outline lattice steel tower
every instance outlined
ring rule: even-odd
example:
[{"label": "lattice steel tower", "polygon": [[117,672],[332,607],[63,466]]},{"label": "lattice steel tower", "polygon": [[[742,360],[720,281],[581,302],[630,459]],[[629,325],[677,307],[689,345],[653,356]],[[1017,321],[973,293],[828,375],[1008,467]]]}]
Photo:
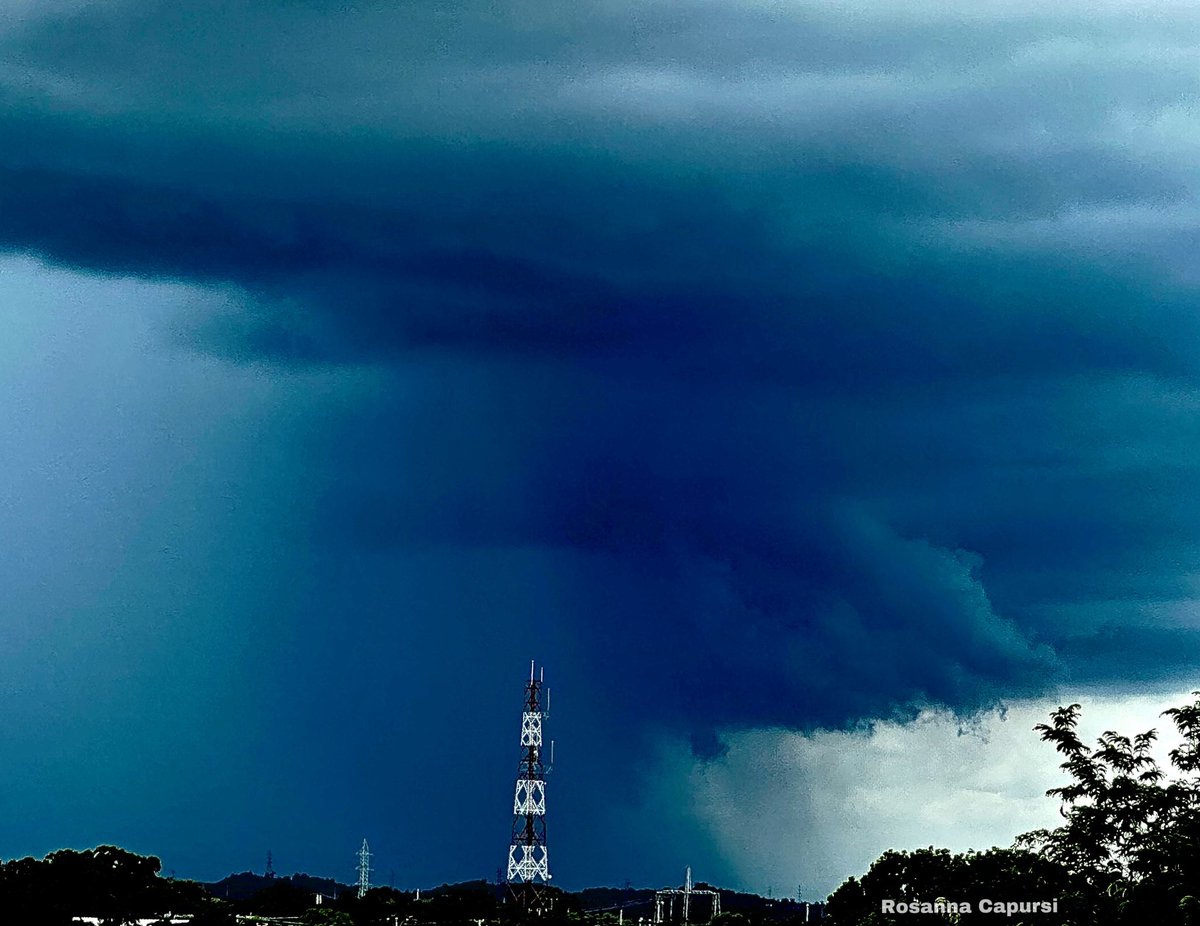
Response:
[{"label": "lattice steel tower", "polygon": [[522,753],[516,777],[513,811],[514,817],[508,858],[506,879],[515,898],[528,907],[539,907],[540,888],[545,886],[551,878],[548,863],[545,816],[546,812],[546,789],[545,776],[548,770],[543,761],[543,720],[548,715],[549,691],[544,689],[544,668],[537,674],[531,661],[530,677],[525,689],[520,742]]},{"label": "lattice steel tower", "polygon": [[362,845],[357,854],[358,862],[358,878],[357,895],[360,900],[370,889],[370,860],[371,854],[367,840],[364,838]]}]

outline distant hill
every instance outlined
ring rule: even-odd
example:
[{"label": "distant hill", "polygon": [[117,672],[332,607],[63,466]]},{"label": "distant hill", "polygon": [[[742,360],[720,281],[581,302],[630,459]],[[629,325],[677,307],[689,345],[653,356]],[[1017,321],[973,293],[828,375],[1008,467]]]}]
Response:
[{"label": "distant hill", "polygon": [[249,871],[230,875],[218,882],[204,884],[205,888],[216,898],[233,901],[240,901],[249,899],[264,889],[282,884],[288,885],[314,894],[318,893],[331,897],[337,896],[344,892],[357,889],[350,885],[339,883],[332,879],[313,876],[301,872],[290,876],[269,878]]},{"label": "distant hill", "polygon": [[[284,877],[270,878],[250,871],[231,875],[219,881],[202,885],[215,897],[233,902],[247,901],[268,888],[280,889],[288,887],[331,898],[355,892],[356,886],[302,873]],[[639,917],[652,917],[655,888],[592,887],[577,891],[564,893],[580,910],[594,913],[622,910],[627,921],[635,921]],[[722,912],[744,914],[756,921],[785,920],[801,914],[808,905],[791,900],[766,898],[759,895],[717,888],[703,882],[697,882],[697,890],[718,890]],[[460,898],[467,895],[503,895],[503,887],[484,879],[424,888],[420,893],[427,902],[452,896]]]},{"label": "distant hill", "polygon": [[655,891],[651,889],[635,888],[594,887],[585,889],[576,893],[583,910],[593,912],[608,910],[624,909],[631,916],[651,910]]}]

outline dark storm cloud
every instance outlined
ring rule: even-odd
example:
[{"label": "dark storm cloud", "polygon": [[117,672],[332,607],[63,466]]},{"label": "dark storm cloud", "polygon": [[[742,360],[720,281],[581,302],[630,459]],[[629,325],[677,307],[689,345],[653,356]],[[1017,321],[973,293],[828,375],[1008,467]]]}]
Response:
[{"label": "dark storm cloud", "polygon": [[0,35],[0,243],[76,266],[229,287],[241,295],[226,313],[191,319],[187,337],[226,357],[312,363],[432,364],[455,385],[421,403],[382,397],[340,439],[341,488],[325,500],[330,542],[377,548],[424,545],[545,547],[566,552],[554,577],[598,668],[614,674],[613,699],[652,679],[652,722],[690,731],[700,751],[716,749],[712,731],[745,725],[838,725],[934,703],[966,710],[1061,683],[1175,677],[1198,655],[1190,629],[1159,626],[1145,603],[1186,594],[1199,539],[1194,477],[1197,300],[1187,280],[1196,175],[1185,143],[1194,129],[1196,75],[1178,35],[1198,14],[1181,6],[1142,16],[1125,7],[949,5],[903,14],[892,5],[543,3],[376,6],[130,2],[26,19]]}]

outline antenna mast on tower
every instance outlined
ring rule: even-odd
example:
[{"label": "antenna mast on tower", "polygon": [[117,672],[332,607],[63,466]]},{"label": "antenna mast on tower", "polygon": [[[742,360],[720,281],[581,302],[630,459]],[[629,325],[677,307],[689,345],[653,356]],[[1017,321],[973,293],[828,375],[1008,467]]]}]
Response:
[{"label": "antenna mast on tower", "polygon": [[514,898],[528,909],[540,908],[541,891],[551,879],[548,864],[545,817],[546,811],[545,775],[547,770],[543,762],[543,721],[548,712],[542,709],[544,685],[544,669],[538,674],[531,660],[530,677],[525,689],[520,742],[522,752],[516,778],[513,811],[514,817],[507,866],[507,881]]}]

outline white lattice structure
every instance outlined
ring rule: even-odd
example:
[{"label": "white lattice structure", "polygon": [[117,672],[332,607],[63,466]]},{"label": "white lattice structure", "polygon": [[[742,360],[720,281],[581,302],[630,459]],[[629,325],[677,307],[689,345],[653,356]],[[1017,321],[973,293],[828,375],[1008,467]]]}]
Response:
[{"label": "white lattice structure", "polygon": [[521,745],[524,747],[533,746],[540,749],[542,745],[542,726],[543,714],[539,712],[524,711],[522,721]]},{"label": "white lattice structure", "polygon": [[508,880],[528,883],[541,881],[546,883],[550,878],[548,859],[548,855],[544,846],[540,847],[520,845],[511,845],[508,863]]},{"label": "white lattice structure", "polygon": [[682,888],[660,890],[655,893],[653,923],[658,924],[678,922],[689,923],[693,914],[693,898],[703,898],[708,904],[708,914],[706,921],[720,915],[720,896],[718,892],[706,889],[697,889],[693,885],[690,865],[686,871],[685,881]]},{"label": "white lattice structure", "polygon": [[531,814],[544,815],[546,811],[545,786],[545,781],[517,779],[513,813],[517,816]]},{"label": "white lattice structure", "polygon": [[364,838],[362,845],[357,855],[358,859],[358,881],[357,894],[358,898],[362,899],[370,889],[370,861],[371,853],[366,839]]},{"label": "white lattice structure", "polygon": [[[543,735],[543,722],[548,713],[542,707],[544,672],[539,676],[531,662],[530,678],[526,686],[524,709],[522,716],[520,743],[522,754],[515,783],[513,807],[514,820],[507,862],[507,880],[511,886],[545,885],[550,879],[545,823],[546,811],[546,768],[542,759]],[[528,905],[536,902],[536,892],[520,891],[520,900]]]}]

